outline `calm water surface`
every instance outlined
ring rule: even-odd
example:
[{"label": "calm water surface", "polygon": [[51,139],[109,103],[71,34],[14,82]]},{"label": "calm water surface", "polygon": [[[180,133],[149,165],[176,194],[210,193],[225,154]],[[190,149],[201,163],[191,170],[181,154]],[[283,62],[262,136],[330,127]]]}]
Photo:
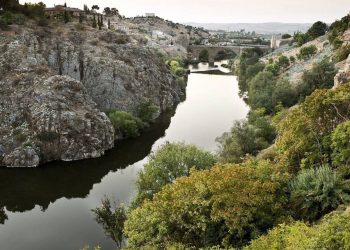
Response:
[{"label": "calm water surface", "polygon": [[[217,149],[215,138],[228,131],[235,120],[244,119],[249,109],[238,95],[238,86],[235,76],[228,76],[200,74],[190,74],[188,83],[186,100],[177,107],[176,111],[170,111],[162,116],[150,129],[139,138],[125,141],[118,144],[116,148],[110,151],[102,158],[69,163],[52,163],[37,169],[0,169],[0,208],[4,207],[8,218],[2,226],[0,223],[0,250],[21,250],[25,249],[42,250],[70,249],[77,250],[87,245],[94,246],[100,245],[104,249],[115,249],[114,242],[106,238],[101,227],[94,220],[91,210],[100,204],[100,200],[106,195],[119,202],[127,203],[134,194],[134,183],[137,175],[146,161],[149,154],[167,141],[192,143],[202,148],[212,151]],[[202,70],[209,67],[205,64],[201,64],[194,68]]]}]

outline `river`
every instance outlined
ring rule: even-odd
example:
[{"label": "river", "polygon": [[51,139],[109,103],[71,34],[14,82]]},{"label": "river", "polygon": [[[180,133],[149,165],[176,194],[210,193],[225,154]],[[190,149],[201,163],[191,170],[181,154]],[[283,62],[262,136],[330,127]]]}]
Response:
[{"label": "river", "polygon": [[[102,198],[106,195],[118,202],[126,203],[134,196],[134,183],[138,173],[146,162],[149,154],[167,141],[192,143],[202,148],[213,152],[217,150],[216,137],[229,130],[235,120],[246,118],[248,108],[238,94],[238,84],[235,76],[191,73],[189,77],[186,93],[186,100],[178,105],[176,111],[170,111],[164,114],[140,137],[118,143],[117,147],[101,158],[68,163],[51,163],[36,169],[0,169],[0,208],[3,207],[8,218],[4,224],[0,224],[0,250],[21,250],[25,249],[46,250],[67,249],[78,250],[87,245],[92,247],[98,245],[105,249],[115,249],[115,244],[105,236],[101,226],[95,222],[91,210],[99,205]],[[208,65],[200,63],[198,67],[190,67],[191,71],[208,69]]]}]

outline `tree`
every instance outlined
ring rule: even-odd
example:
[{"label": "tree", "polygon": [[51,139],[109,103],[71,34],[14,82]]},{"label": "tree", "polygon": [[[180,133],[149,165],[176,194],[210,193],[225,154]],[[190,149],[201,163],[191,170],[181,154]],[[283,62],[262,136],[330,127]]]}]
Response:
[{"label": "tree", "polygon": [[339,167],[343,167],[348,168],[350,165],[350,121],[346,121],[346,122],[339,124],[332,134],[332,162],[334,166]]},{"label": "tree", "polygon": [[144,166],[144,170],[140,172],[136,183],[137,193],[134,203],[134,207],[141,205],[145,199],[150,199],[167,184],[174,182],[176,178],[183,176],[188,176],[191,168],[202,169],[209,169],[214,165],[216,158],[210,153],[199,149],[193,145],[187,145],[180,143],[170,144],[172,143],[167,143],[154,153],[151,154],[149,162]]},{"label": "tree", "polygon": [[84,13],[86,14],[90,14],[90,10],[86,4],[84,4]]},{"label": "tree", "polygon": [[108,29],[111,29],[111,23],[109,18],[108,21]]},{"label": "tree", "polygon": [[310,71],[305,71],[302,77],[302,81],[297,90],[301,100],[302,100],[307,96],[311,94],[315,89],[324,88],[329,88],[333,87],[334,83],[334,78],[337,71],[336,71],[334,63],[327,58],[324,58],[321,62],[314,64]]},{"label": "tree", "polygon": [[349,188],[341,177],[328,166],[320,166],[322,167],[302,170],[295,178],[290,185],[291,198],[290,198],[294,213],[294,218],[314,221],[320,218],[327,213],[328,213],[335,209],[340,205],[350,201],[350,197],[346,192]]},{"label": "tree", "polygon": [[111,15],[111,11],[110,7],[105,7],[103,13],[107,16]]},{"label": "tree", "polygon": [[124,228],[130,248],[141,248],[146,245],[161,248],[167,243],[182,243],[189,247],[199,248],[220,245],[226,247],[230,245],[241,246],[245,242],[263,233],[275,223],[284,214],[282,206],[285,201],[284,190],[286,176],[280,173],[274,165],[267,161],[253,161],[240,165],[218,165],[209,170],[192,170],[190,176],[177,179],[175,183],[166,186],[158,193],[154,197],[152,201],[145,201],[142,206],[130,212]]},{"label": "tree", "polygon": [[92,27],[95,28],[97,27],[96,17],[94,13],[93,16],[93,20]]},{"label": "tree", "polygon": [[83,21],[84,17],[82,13],[79,13],[79,23],[81,24]]},{"label": "tree", "polygon": [[205,49],[204,49],[200,52],[199,57],[199,61],[204,62],[208,62],[209,60],[209,51]]},{"label": "tree", "polygon": [[320,21],[316,22],[311,26],[307,32],[308,38],[309,36],[310,40],[313,40],[321,36],[325,35],[326,32],[328,28],[327,24]]},{"label": "tree", "polygon": [[64,22],[67,23],[70,21],[70,17],[67,11],[64,11]]},{"label": "tree", "polygon": [[119,13],[119,11],[115,8],[111,8],[111,15],[118,15]]},{"label": "tree", "polygon": [[299,52],[299,54],[297,54],[297,58],[300,60],[306,60],[311,58],[312,56],[316,54],[318,49],[317,48],[315,45],[309,45],[311,46],[306,46],[301,48]]},{"label": "tree", "polygon": [[308,35],[300,32],[298,32],[293,35],[293,39],[297,44],[299,47],[308,42],[309,40],[309,39]]},{"label": "tree", "polygon": [[7,219],[8,219],[8,217],[5,212],[4,208],[0,208],[0,224],[4,224]]},{"label": "tree", "polygon": [[290,34],[284,34],[283,36],[282,34],[282,39],[288,39],[292,37]]},{"label": "tree", "polygon": [[344,84],[335,89],[319,89],[314,91],[310,96],[306,98],[304,102],[297,107],[289,111],[287,115],[277,126],[279,136],[277,142],[277,148],[280,153],[279,158],[289,167],[290,171],[295,173],[302,167],[307,168],[329,164],[331,164],[331,134],[336,127],[341,123],[350,119],[350,84]]},{"label": "tree", "polygon": [[94,11],[95,10],[99,10],[100,9],[98,5],[94,5],[90,8]]},{"label": "tree", "polygon": [[280,68],[285,69],[289,67],[290,66],[290,62],[289,58],[283,55],[282,55],[280,56],[279,56],[278,60],[278,64]]},{"label": "tree", "polygon": [[266,113],[266,109],[258,109],[250,111],[247,121],[238,121],[234,124],[229,133],[225,133],[220,137],[216,139],[219,144],[219,161],[226,163],[238,163],[242,162],[247,155],[256,155],[263,149],[267,148],[274,140],[276,135],[275,128],[271,124],[270,117]]},{"label": "tree", "polygon": [[269,112],[273,112],[275,107],[276,103],[273,103],[271,96],[272,96],[276,82],[275,76],[270,72],[259,72],[249,83],[249,87],[248,91],[249,97],[248,101],[250,106],[254,109],[260,108],[264,108]]},{"label": "tree", "polygon": [[122,245],[124,234],[123,232],[124,224],[127,218],[126,210],[124,205],[116,206],[115,203],[113,209],[111,203],[108,198],[104,198],[100,207],[92,210],[95,216],[95,220],[100,224],[101,224],[107,236],[117,243],[117,247],[120,248]]}]

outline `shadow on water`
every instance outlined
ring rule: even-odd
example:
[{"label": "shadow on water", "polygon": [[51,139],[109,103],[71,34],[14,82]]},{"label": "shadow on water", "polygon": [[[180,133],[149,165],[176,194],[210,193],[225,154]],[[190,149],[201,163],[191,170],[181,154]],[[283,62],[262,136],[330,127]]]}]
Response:
[{"label": "shadow on water", "polygon": [[38,168],[26,169],[16,169],[4,168],[0,169],[0,212],[5,207],[8,211],[15,212],[22,212],[34,209],[36,205],[41,206],[43,210],[47,209],[50,204],[61,198],[83,198],[88,195],[94,184],[100,183],[102,178],[110,172],[125,168],[145,158],[151,152],[152,146],[157,140],[165,135],[165,131],[169,127],[172,117],[175,113],[175,109],[165,113],[138,138],[118,142],[116,147],[106,153],[106,155],[100,158],[67,163],[68,162],[56,162],[48,164]]}]

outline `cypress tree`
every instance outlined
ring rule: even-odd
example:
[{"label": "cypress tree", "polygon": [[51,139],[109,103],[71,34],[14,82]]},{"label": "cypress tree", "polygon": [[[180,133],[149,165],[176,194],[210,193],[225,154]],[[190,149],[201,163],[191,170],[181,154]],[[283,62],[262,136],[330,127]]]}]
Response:
[{"label": "cypress tree", "polygon": [[109,18],[108,21],[108,29],[111,29],[111,23]]},{"label": "cypress tree", "polygon": [[93,20],[92,27],[95,28],[97,27],[96,18],[95,13],[93,16]]}]

